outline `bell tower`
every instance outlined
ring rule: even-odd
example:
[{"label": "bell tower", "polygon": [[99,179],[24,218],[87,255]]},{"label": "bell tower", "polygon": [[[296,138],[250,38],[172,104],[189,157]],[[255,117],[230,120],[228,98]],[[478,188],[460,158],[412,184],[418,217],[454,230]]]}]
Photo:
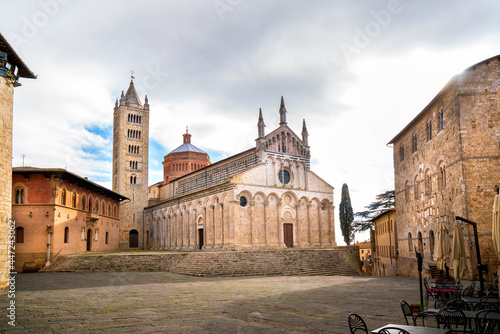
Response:
[{"label": "bell tower", "polygon": [[113,134],[113,151],[112,190],[131,199],[120,205],[120,249],[138,248],[143,249],[147,238],[144,234],[143,209],[148,205],[148,162],[149,140],[149,107],[147,95],[143,106],[137,94],[132,77],[129,87],[126,93],[122,91],[120,101],[116,100],[114,111]]}]

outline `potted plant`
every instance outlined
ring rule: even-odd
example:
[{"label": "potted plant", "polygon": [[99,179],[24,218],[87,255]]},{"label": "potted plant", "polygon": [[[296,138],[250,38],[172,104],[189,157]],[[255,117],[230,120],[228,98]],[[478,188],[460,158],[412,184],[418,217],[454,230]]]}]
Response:
[{"label": "potted plant", "polygon": [[412,314],[416,314],[420,313],[421,309],[421,303],[413,303],[409,305],[411,306],[410,307],[412,311]]}]

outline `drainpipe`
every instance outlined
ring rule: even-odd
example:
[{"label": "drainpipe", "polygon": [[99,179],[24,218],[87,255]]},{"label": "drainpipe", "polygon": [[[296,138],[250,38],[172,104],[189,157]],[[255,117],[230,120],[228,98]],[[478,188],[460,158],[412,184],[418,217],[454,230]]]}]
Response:
[{"label": "drainpipe", "polygon": [[47,225],[46,231],[48,236],[47,247],[47,258],[46,262],[45,267],[49,267],[51,264],[50,258],[51,246],[51,234],[53,233],[51,225]]}]

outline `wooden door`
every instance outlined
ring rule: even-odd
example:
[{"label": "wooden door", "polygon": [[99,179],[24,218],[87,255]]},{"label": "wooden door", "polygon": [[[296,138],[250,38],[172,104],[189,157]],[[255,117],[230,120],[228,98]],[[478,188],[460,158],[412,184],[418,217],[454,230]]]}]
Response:
[{"label": "wooden door", "polygon": [[204,244],[203,231],[205,230],[201,229],[198,229],[199,243],[199,249],[201,250]]},{"label": "wooden door", "polygon": [[286,246],[286,247],[291,248],[293,247],[293,224],[285,223],[287,224],[283,224],[283,228],[284,242]]},{"label": "wooden door", "polygon": [[91,251],[92,235],[92,231],[93,230],[89,229],[87,231],[87,251]]},{"label": "wooden door", "polygon": [[129,248],[138,248],[138,239],[139,241],[138,235],[138,231],[134,229],[129,232]]}]

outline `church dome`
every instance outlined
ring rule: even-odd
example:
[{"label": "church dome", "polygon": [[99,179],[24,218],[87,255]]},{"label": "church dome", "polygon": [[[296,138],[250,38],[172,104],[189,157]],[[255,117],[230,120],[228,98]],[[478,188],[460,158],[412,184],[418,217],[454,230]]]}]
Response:
[{"label": "church dome", "polygon": [[183,136],[183,144],[178,147],[165,156],[163,163],[164,171],[164,182],[165,184],[175,179],[195,171],[211,164],[209,155],[205,152],[191,143],[191,133],[190,135],[186,129],[186,133]]}]

